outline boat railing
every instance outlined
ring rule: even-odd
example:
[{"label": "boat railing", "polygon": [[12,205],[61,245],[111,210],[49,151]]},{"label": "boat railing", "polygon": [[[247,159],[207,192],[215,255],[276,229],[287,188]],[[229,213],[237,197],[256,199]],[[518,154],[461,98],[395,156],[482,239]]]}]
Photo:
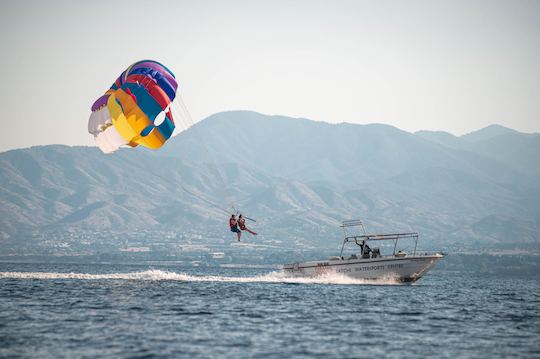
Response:
[{"label": "boat railing", "polygon": [[350,236],[346,236],[343,242],[340,254],[340,258],[343,254],[344,246],[349,242],[353,242],[359,245],[359,241],[369,241],[388,240],[393,241],[394,245],[393,252],[392,256],[396,256],[396,249],[398,241],[402,239],[414,239],[414,246],[413,255],[416,255],[417,244],[419,236],[417,232],[405,232],[403,233],[377,234],[367,234]]},{"label": "boat railing", "polygon": [[363,228],[363,222],[360,220],[345,220],[347,221],[343,221],[340,227],[344,228],[345,227],[362,226]]},{"label": "boat railing", "polygon": [[344,236],[346,237],[352,235],[351,231],[353,231],[356,229],[353,227],[360,227],[364,235],[367,234],[366,230],[362,221],[360,220],[346,220],[345,222],[344,220],[340,226],[343,230]]}]

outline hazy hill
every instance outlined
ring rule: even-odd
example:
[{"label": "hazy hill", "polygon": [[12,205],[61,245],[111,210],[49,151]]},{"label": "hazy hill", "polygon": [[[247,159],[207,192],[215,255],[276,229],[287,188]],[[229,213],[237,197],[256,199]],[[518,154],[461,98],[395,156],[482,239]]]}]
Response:
[{"label": "hazy hill", "polygon": [[[258,219],[257,228],[263,235],[287,243],[298,238],[315,246],[335,246],[339,233],[336,226],[342,219],[363,218],[372,231],[414,229],[420,231],[428,245],[449,248],[540,248],[538,234],[540,228],[539,137],[497,127],[484,129],[467,136],[457,137],[443,133],[422,132],[411,134],[387,125],[332,124],[247,112],[227,112],[214,115],[176,137],[162,150],[154,152],[142,149],[120,151],[112,155],[104,155],[95,148],[82,147],[46,146],[0,153],[0,232],[3,244],[24,240],[32,233],[47,231],[106,231],[169,230],[176,231],[205,230],[208,236],[227,236],[226,215],[217,207],[227,207],[231,199],[245,212]],[[501,142],[512,148],[502,152]]]},{"label": "hazy hill", "polygon": [[414,135],[390,126],[375,124],[370,125],[334,124],[276,116],[268,116],[248,111],[218,113],[183,134],[159,154],[203,162],[210,160],[221,163],[238,163],[286,178],[302,180],[307,182],[328,181],[354,189],[360,184],[393,177],[408,171],[422,170],[436,166],[463,171],[479,176],[497,177],[498,182],[531,184],[534,179],[530,177],[523,178],[503,164],[477,151],[464,152],[422,139]]},{"label": "hazy hill", "polygon": [[479,154],[502,164],[506,167],[526,176],[532,176],[536,182],[540,174],[540,134],[526,134],[498,125],[492,125],[483,129],[458,137],[445,132],[427,131],[418,131],[416,135],[428,140],[445,146],[454,149],[458,149]]}]

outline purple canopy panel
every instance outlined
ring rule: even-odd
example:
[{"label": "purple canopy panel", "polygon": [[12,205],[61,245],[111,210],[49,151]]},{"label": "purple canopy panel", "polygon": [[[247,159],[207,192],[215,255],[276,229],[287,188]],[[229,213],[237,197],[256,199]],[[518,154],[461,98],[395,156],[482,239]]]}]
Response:
[{"label": "purple canopy panel", "polygon": [[176,92],[177,88],[178,88],[178,84],[174,76],[167,68],[160,64],[151,60],[147,60],[149,61],[142,61],[133,65],[130,70],[136,69],[139,68],[150,68],[157,71],[165,77],[170,83]]},{"label": "purple canopy panel", "polygon": [[99,109],[105,105],[107,104],[108,99],[110,95],[109,94],[105,94],[98,98],[94,103],[91,108],[92,113],[93,112]]}]

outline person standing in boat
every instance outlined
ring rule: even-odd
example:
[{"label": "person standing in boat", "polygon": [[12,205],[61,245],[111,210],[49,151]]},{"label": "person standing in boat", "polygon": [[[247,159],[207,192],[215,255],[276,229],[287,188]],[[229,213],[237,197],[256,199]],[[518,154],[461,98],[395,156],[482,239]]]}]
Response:
[{"label": "person standing in boat", "polygon": [[232,214],[229,220],[229,224],[231,232],[233,232],[237,234],[237,239],[239,243],[240,241],[240,240],[242,232],[238,227],[238,220],[237,220],[235,215],[233,214]]},{"label": "person standing in boat", "polygon": [[246,227],[245,222],[245,218],[244,218],[241,213],[238,218],[238,225],[240,229],[240,230],[249,232],[249,233],[253,235],[257,235],[257,233]]},{"label": "person standing in boat", "polygon": [[360,243],[361,250],[361,254],[362,258],[369,258],[370,252],[372,252],[371,248],[369,247],[365,241],[366,240],[362,240],[361,245]]}]

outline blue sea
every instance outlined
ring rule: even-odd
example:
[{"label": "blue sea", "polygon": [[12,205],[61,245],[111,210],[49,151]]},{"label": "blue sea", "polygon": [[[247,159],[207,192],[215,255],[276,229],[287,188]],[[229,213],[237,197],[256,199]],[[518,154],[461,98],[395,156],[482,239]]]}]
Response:
[{"label": "blue sea", "polygon": [[525,278],[489,276],[463,271],[453,272],[434,269],[414,285],[389,282],[365,282],[334,276],[308,280],[289,278],[276,269],[214,268],[144,265],[18,264],[0,263],[0,357],[73,358],[111,357],[116,358],[292,358],[423,357],[453,358],[458,357],[491,358],[516,357],[540,357],[540,278]]}]

